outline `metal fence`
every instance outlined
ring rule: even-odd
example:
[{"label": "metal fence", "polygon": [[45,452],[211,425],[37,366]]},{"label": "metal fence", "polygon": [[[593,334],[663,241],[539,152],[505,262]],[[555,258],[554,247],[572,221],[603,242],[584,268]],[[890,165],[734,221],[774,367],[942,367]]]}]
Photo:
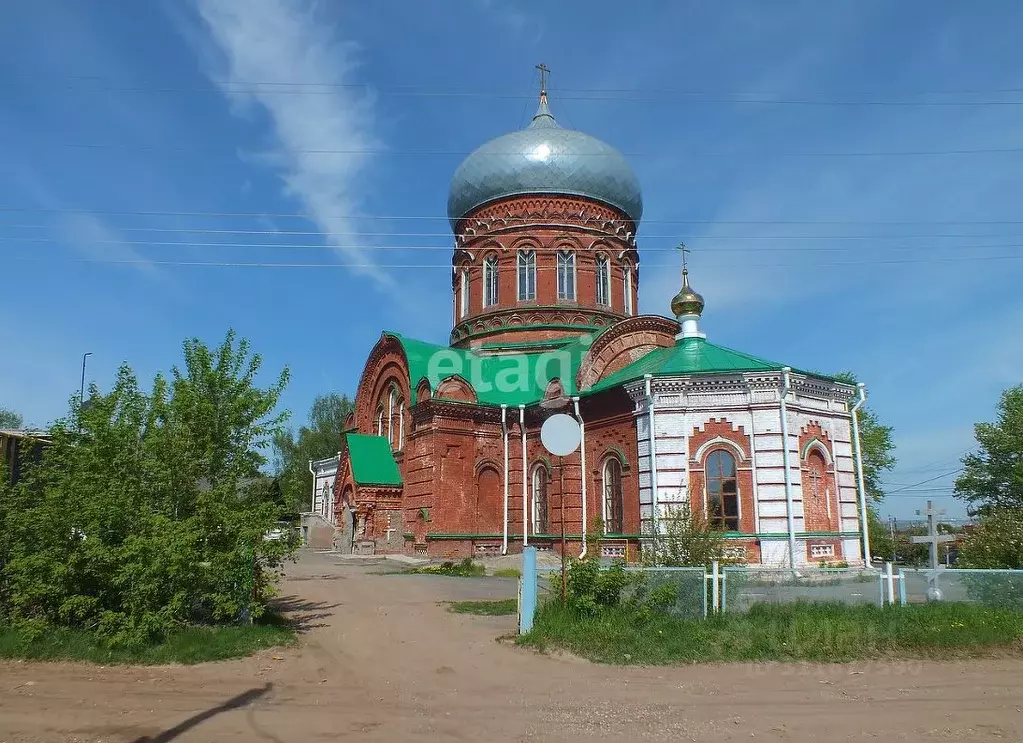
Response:
[{"label": "metal fence", "polygon": [[1023,570],[940,568],[936,570],[922,569],[899,569],[897,579],[900,604],[917,604],[935,600],[981,604],[992,607],[1005,608],[1023,611]]},{"label": "metal fence", "polygon": [[[1023,611],[1023,570],[971,569],[897,569],[887,562],[882,569],[800,567],[796,569],[758,566],[722,567],[716,564],[706,567],[664,568],[626,567],[632,577],[622,594],[622,600],[682,619],[699,619],[719,612],[742,613],[759,604],[818,603],[841,603],[849,605],[903,605],[939,601],[973,603]],[[560,584],[560,569],[528,567],[530,560],[524,560],[523,587],[531,580],[532,590],[523,590],[520,596],[529,597],[520,607],[520,631],[527,631],[531,627],[537,601],[556,600]]]},{"label": "metal fence", "polygon": [[775,604],[803,602],[883,605],[885,597],[881,571],[855,568],[813,568],[805,569],[745,567],[725,567],[722,572],[720,610],[740,614],[759,604]]}]

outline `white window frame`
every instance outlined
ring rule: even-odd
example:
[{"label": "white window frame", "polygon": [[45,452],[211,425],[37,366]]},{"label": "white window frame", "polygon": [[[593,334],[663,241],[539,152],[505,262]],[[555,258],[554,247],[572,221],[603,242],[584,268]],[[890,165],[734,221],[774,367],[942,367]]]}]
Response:
[{"label": "white window frame", "polygon": [[387,437],[392,449],[394,446],[394,431],[393,420],[394,408],[397,401],[397,393],[396,389],[392,387],[390,390],[388,400],[387,423]]},{"label": "white window frame", "polygon": [[536,250],[519,250],[517,256],[517,298],[519,302],[536,300]]},{"label": "white window frame", "polygon": [[494,254],[484,259],[483,266],[483,308],[497,305],[499,300],[499,272],[498,257]]},{"label": "white window frame", "polygon": [[460,272],[460,296],[459,319],[465,318],[468,315],[470,306],[468,268],[462,268]]},{"label": "white window frame", "polygon": [[630,316],[634,314],[632,290],[632,270],[630,266],[626,266],[624,270],[624,304],[625,314]]},{"label": "white window frame", "polygon": [[[708,470],[708,465],[711,455],[719,451],[723,452],[732,458],[735,468],[736,494],[736,506],[737,532],[742,532],[742,522],[743,510],[739,477],[739,464],[742,456],[736,456],[735,452],[721,446],[716,446],[705,451],[699,461],[703,461],[704,477],[703,499],[704,517],[709,524],[711,520],[709,509],[709,484],[711,476]],[[724,440],[722,442],[735,446],[734,442]],[[715,442],[707,442],[706,447]]]},{"label": "white window frame", "polygon": [[598,255],[595,262],[596,286],[596,304],[611,307],[611,266],[610,259],[604,255]]},{"label": "white window frame", "polygon": [[621,487],[621,498],[619,520],[622,522],[616,525],[621,529],[624,530],[624,508],[625,504],[624,491],[624,466],[622,462],[618,457],[612,455],[606,457],[601,467],[602,505],[603,503],[603,534],[616,533],[609,530],[610,511],[611,511],[609,499],[609,469],[613,464],[618,466],[619,473],[619,480]]},{"label": "white window frame", "polygon": [[558,300],[563,301],[576,301],[576,258],[574,252],[568,251],[558,251],[556,260],[557,264]]},{"label": "white window frame", "polygon": [[383,437],[383,428],[384,414],[382,405],[379,405],[377,413],[377,435]]},{"label": "white window frame", "polygon": [[404,420],[405,402],[403,399],[399,401],[398,413],[399,421],[399,429],[397,450],[402,450],[404,443]]}]

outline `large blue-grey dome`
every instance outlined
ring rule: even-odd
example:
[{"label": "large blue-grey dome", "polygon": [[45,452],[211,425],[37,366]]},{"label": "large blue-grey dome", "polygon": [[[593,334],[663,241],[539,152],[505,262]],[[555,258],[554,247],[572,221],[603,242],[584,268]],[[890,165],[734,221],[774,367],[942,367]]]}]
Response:
[{"label": "large blue-grey dome", "polygon": [[542,94],[539,109],[528,127],[490,140],[468,156],[457,169],[452,180],[448,201],[448,215],[454,228],[459,219],[476,208],[497,199],[515,195],[539,193],[585,196],[623,210],[636,224],[642,216],[642,197],[637,177],[621,153],[609,145],[585,133],[563,128],[555,121],[547,106],[546,95]]}]

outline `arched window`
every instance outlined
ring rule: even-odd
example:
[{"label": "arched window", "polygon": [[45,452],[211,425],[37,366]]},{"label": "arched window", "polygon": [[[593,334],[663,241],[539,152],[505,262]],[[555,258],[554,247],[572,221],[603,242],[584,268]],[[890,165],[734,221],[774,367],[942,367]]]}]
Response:
[{"label": "arched window", "polygon": [[529,250],[523,250],[518,252],[517,258],[518,290],[517,295],[519,301],[524,301],[535,300],[536,296],[536,255],[535,251]]},{"label": "arched window", "polygon": [[611,277],[610,262],[607,256],[602,255],[598,255],[596,259],[596,300],[597,304],[610,306],[611,302]]},{"label": "arched window", "polygon": [[612,534],[620,534],[623,530],[623,509],[622,466],[620,460],[613,456],[606,460],[602,469],[602,479],[605,515],[604,532]]},{"label": "arched window", "polygon": [[393,449],[395,438],[395,425],[394,416],[397,399],[397,390],[392,387],[389,393],[388,399],[387,420],[387,435],[389,442]]},{"label": "arched window", "polygon": [[548,515],[548,495],[549,473],[544,465],[539,464],[534,467],[532,475],[532,531],[534,535],[548,533],[549,526]]},{"label": "arched window", "polygon": [[624,270],[624,304],[625,314],[630,316],[634,314],[633,307],[632,284],[632,267],[626,266]]},{"label": "arched window", "polygon": [[705,468],[706,480],[707,519],[712,528],[728,531],[739,531],[739,505],[736,462],[732,454],[722,449],[716,449],[708,455]]},{"label": "arched window", "polygon": [[575,257],[574,253],[565,251],[559,251],[557,257],[558,300],[563,300],[574,301],[576,297],[575,284]]},{"label": "arched window", "polygon": [[467,316],[470,305],[468,268],[462,268],[459,275],[460,287],[459,319]]},{"label": "arched window", "polygon": [[484,260],[483,267],[483,282],[484,286],[483,299],[483,308],[497,304],[498,300],[498,259],[496,255],[491,255]]},{"label": "arched window", "polygon": [[377,436],[383,436],[384,432],[384,414],[383,407],[382,405],[378,407],[376,420],[377,424]]}]

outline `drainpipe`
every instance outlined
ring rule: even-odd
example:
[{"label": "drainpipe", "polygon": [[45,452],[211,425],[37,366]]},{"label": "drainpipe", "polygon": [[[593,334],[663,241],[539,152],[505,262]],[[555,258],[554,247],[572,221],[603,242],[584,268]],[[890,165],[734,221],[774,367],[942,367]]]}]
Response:
[{"label": "drainpipe", "polygon": [[580,455],[581,477],[582,521],[582,548],[578,558],[581,559],[585,557],[587,553],[587,544],[586,540],[587,532],[587,486],[585,432],[584,422],[580,412],[579,397],[573,397],[574,411],[580,427]]},{"label": "drainpipe", "polygon": [[316,513],[315,507],[316,489],[316,485],[315,472],[313,466],[313,460],[308,460],[308,469],[313,478],[313,489],[310,513]]},{"label": "drainpipe", "polygon": [[503,524],[502,555],[506,555],[508,547],[509,507],[509,475],[508,471],[509,461],[508,436],[507,415],[507,405],[502,403],[501,407],[504,461],[503,474]]},{"label": "drainpipe", "polygon": [[792,498],[792,488],[789,458],[789,450],[787,408],[787,397],[791,389],[790,380],[791,367],[783,367],[782,372],[782,383],[780,405],[781,431],[783,442],[783,451],[784,483],[787,515],[790,567],[795,570],[795,553],[794,510]]},{"label": "drainpipe", "polygon": [[651,385],[652,375],[647,373],[644,377],[649,420],[649,446],[650,468],[651,500],[652,509],[651,516],[652,533],[656,536],[658,532],[658,486],[656,452],[655,433],[655,408]]},{"label": "drainpipe", "polygon": [[[851,409],[852,426],[856,457],[857,481],[860,510],[860,517],[864,554],[865,567],[869,567],[871,559],[868,526],[868,518],[860,439],[859,433],[858,412],[866,400],[865,387],[864,383],[857,383],[857,389],[858,397]],[[838,518],[841,525],[841,511]]]},{"label": "drainpipe", "polygon": [[528,516],[527,475],[526,428],[525,430],[524,419],[525,404],[519,404],[519,422],[521,434],[522,454],[522,495],[523,517],[523,546],[525,547],[528,543]]}]

